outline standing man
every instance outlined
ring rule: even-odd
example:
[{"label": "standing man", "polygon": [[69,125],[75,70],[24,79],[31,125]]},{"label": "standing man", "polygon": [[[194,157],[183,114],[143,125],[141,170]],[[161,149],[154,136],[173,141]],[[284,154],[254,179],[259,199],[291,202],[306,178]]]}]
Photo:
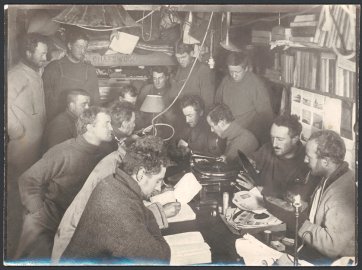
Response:
[{"label": "standing man", "polygon": [[229,106],[238,124],[243,127],[251,131],[258,138],[260,145],[268,141],[268,135],[273,117],[273,112],[268,91],[263,83],[256,75],[251,72],[247,71],[247,66],[248,60],[245,54],[239,53],[231,53],[227,59],[227,63],[229,71],[229,75],[224,78],[216,92],[215,103],[223,103]]},{"label": "standing man", "polygon": [[[182,95],[191,94],[200,96],[204,103],[207,110],[211,108],[214,103],[215,91],[215,74],[206,64],[202,63],[197,60],[194,68],[181,94]],[[181,42],[179,42],[175,48],[177,62],[179,63],[178,69],[175,75],[172,79],[172,98],[174,98],[180,90],[190,72],[194,59],[191,54],[192,52],[192,46]]]},{"label": "standing man", "polygon": [[44,102],[44,96],[43,83],[41,78],[42,68],[46,62],[47,44],[45,37],[38,34],[28,34],[24,36],[20,45],[22,60],[8,72],[8,89],[7,93],[8,97],[8,106],[7,111],[8,115],[7,122],[7,133],[9,140],[7,151],[7,160],[8,170],[14,169],[19,175],[27,169],[40,158],[41,150],[41,141],[46,119],[46,114]]},{"label": "standing man", "polygon": [[235,162],[238,157],[238,150],[242,151],[243,153],[247,155],[257,150],[259,146],[258,141],[252,133],[238,125],[229,107],[224,104],[220,104],[215,107],[207,116],[207,121],[211,128],[211,131],[217,134],[221,138],[226,140],[226,148],[224,154],[227,162],[231,163]]},{"label": "standing man", "polygon": [[[335,132],[330,130],[324,130],[313,133],[307,143],[305,161],[311,170],[311,174],[322,177],[322,179],[314,192],[309,217],[302,225],[299,230],[298,235],[304,238],[307,245],[324,256],[334,259],[345,256],[356,256],[356,238],[355,234],[356,218],[356,196],[355,189],[356,185],[354,173],[348,167],[348,163],[344,161],[346,150],[343,139]],[[302,235],[306,232],[310,232],[311,234]]]},{"label": "standing man", "polygon": [[68,92],[67,99],[67,107],[65,111],[61,113],[52,120],[48,125],[45,131],[44,136],[44,153],[53,146],[67,140],[71,138],[75,138],[77,135],[76,123],[78,118],[84,111],[84,110],[89,108],[90,101],[90,97],[88,93],[84,90],[80,89],[73,89]]},{"label": "standing man", "polygon": [[7,251],[6,258],[9,259],[15,252],[20,231],[21,231],[21,217],[18,212],[21,206],[17,184],[18,177],[41,157],[41,149],[42,137],[46,120],[46,115],[44,97],[43,82],[41,78],[41,73],[46,62],[47,48],[47,40],[43,36],[36,33],[24,35],[19,46],[20,50],[21,60],[18,64],[8,71],[7,78],[7,127],[6,132],[7,137],[6,162],[6,196],[7,210],[6,215]]},{"label": "standing man", "polygon": [[180,106],[183,113],[185,117],[186,122],[189,127],[181,132],[179,137],[178,144],[180,147],[184,146],[193,151],[202,154],[212,156],[220,156],[224,152],[225,148],[225,142],[214,133],[211,131],[206,119],[204,112],[204,104],[202,100],[199,96],[193,95],[186,95],[181,98],[180,102]]},{"label": "standing man", "polygon": [[42,158],[23,174],[19,177],[19,187],[22,203],[25,209],[25,216],[23,224],[23,229],[15,259],[23,258],[46,259],[50,258],[55,233],[62,217],[65,211],[81,188],[90,173],[102,157],[99,150],[101,142],[112,141],[112,133],[111,118],[106,110],[96,107],[91,107],[83,112],[77,121],[78,137],[66,141],[51,148]]},{"label": "standing man", "polygon": [[70,29],[67,33],[67,47],[68,51],[66,55],[59,60],[55,60],[48,64],[44,71],[43,77],[47,115],[48,121],[52,120],[58,114],[65,110],[67,91],[70,89],[83,89],[87,91],[91,98],[91,102],[97,106],[100,102],[100,98],[97,75],[95,68],[91,65],[84,62],[85,55],[88,45],[88,38],[86,34],[77,29]]}]

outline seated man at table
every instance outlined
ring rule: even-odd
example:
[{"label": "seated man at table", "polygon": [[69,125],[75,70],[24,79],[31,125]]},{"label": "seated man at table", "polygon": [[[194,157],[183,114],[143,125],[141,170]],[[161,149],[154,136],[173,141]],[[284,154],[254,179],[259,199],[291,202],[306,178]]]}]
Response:
[{"label": "seated man at table", "polygon": [[[66,211],[60,223],[54,239],[54,244],[52,254],[52,261],[57,262],[72,238],[88,200],[97,184],[107,177],[115,173],[117,165],[124,157],[126,153],[125,149],[127,145],[133,142],[135,138],[130,137],[133,131],[135,124],[135,113],[134,106],[127,102],[118,102],[120,101],[114,103],[110,109],[111,121],[113,129],[113,134],[118,142],[118,150],[113,152],[101,160],[93,170],[80,191]],[[175,215],[180,210],[179,203],[169,203],[162,207],[158,204],[152,204],[147,207],[153,212],[160,229],[168,226],[167,219],[165,218]]]},{"label": "seated man at table", "polygon": [[170,257],[170,248],[162,236],[159,228],[152,212],[144,206],[143,200],[148,198],[156,187],[161,185],[169,162],[161,139],[153,136],[148,136],[138,139],[126,149],[126,153],[121,162],[117,164],[116,172],[100,182],[96,187],[90,197],[71,240],[62,256],[62,260],[73,259],[81,260],[86,259],[99,259],[103,262],[132,263],[142,262],[155,263],[169,263]]},{"label": "seated man at table", "polygon": [[243,151],[242,152],[247,155],[250,154],[257,150],[259,146],[258,140],[256,138],[249,130],[245,129],[238,125],[230,109],[227,105],[223,104],[218,104],[215,108],[211,110],[207,116],[207,121],[211,128],[211,131],[215,133],[222,139],[226,139],[226,148],[223,155],[228,163],[233,163],[237,160],[238,156],[237,150]]},{"label": "seated man at table", "polygon": [[49,148],[66,140],[73,138],[77,136],[76,122],[78,118],[83,112],[85,109],[89,108],[90,101],[90,97],[87,91],[80,89],[73,89],[68,92],[67,97],[67,107],[65,111],[61,113],[57,116],[50,122],[46,128],[44,135],[44,152],[46,152]]},{"label": "seated man at table", "polygon": [[219,156],[224,153],[225,147],[225,141],[218,137],[215,133],[211,132],[210,128],[206,120],[205,114],[204,103],[200,97],[196,95],[186,95],[181,98],[180,103],[180,107],[182,111],[186,121],[188,128],[182,130],[181,134],[177,136],[176,141],[178,147],[180,148],[185,147],[188,151],[192,150],[193,152],[205,155],[212,156]]},{"label": "seated man at table", "polygon": [[312,174],[321,177],[321,180],[314,192],[309,217],[302,225],[298,232],[299,237],[304,237],[307,246],[312,247],[315,255],[316,252],[332,259],[345,256],[356,256],[356,238],[355,234],[356,218],[356,195],[355,191],[356,185],[354,173],[348,167],[348,163],[344,161],[346,150],[343,139],[335,132],[330,130],[324,130],[313,133],[307,143],[306,150],[305,161],[310,169]]},{"label": "seated man at table", "polygon": [[265,143],[258,151],[249,155],[248,157],[259,173],[257,179],[254,179],[257,185],[263,187],[262,193],[266,196],[271,196],[282,199],[287,195],[286,193],[288,189],[295,185],[298,186],[298,194],[301,195],[303,200],[307,201],[313,190],[316,185],[304,185],[309,180],[314,179],[310,177],[306,178],[309,170],[304,162],[305,148],[300,140],[300,135],[302,130],[302,126],[296,115],[289,115],[285,114],[277,117],[273,122],[270,132],[270,142]]}]

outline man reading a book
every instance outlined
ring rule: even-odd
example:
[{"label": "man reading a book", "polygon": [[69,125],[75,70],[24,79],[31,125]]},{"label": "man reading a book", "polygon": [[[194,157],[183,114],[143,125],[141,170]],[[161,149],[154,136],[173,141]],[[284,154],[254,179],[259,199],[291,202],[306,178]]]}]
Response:
[{"label": "man reading a book", "polygon": [[170,263],[170,248],[162,236],[154,216],[151,211],[144,206],[143,199],[147,199],[155,188],[161,185],[169,162],[162,139],[152,136],[148,136],[138,139],[126,149],[126,153],[122,161],[117,164],[116,172],[105,179],[98,184],[90,197],[73,236],[62,256],[63,260],[72,259],[92,259],[110,263],[137,263],[144,262],[156,264],[161,263]]}]

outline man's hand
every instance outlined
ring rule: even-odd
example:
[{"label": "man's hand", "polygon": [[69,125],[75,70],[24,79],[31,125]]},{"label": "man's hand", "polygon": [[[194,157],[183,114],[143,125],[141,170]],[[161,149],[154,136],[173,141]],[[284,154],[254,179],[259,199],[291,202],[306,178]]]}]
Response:
[{"label": "man's hand", "polygon": [[255,185],[254,181],[249,177],[243,173],[241,172],[239,172],[238,177],[237,175],[236,181],[239,185],[249,190],[253,188]]},{"label": "man's hand", "polygon": [[172,217],[178,214],[181,208],[181,206],[180,202],[170,202],[172,203],[168,203],[164,205],[163,204],[163,209],[167,218]]}]

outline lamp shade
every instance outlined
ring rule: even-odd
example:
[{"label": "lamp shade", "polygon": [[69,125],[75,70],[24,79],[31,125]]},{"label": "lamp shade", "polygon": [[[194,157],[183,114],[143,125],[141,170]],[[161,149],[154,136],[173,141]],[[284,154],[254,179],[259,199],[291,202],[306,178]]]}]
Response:
[{"label": "lamp shade", "polygon": [[147,95],[145,99],[140,108],[140,111],[150,113],[158,113],[162,111],[165,107],[162,96],[158,95]]}]

